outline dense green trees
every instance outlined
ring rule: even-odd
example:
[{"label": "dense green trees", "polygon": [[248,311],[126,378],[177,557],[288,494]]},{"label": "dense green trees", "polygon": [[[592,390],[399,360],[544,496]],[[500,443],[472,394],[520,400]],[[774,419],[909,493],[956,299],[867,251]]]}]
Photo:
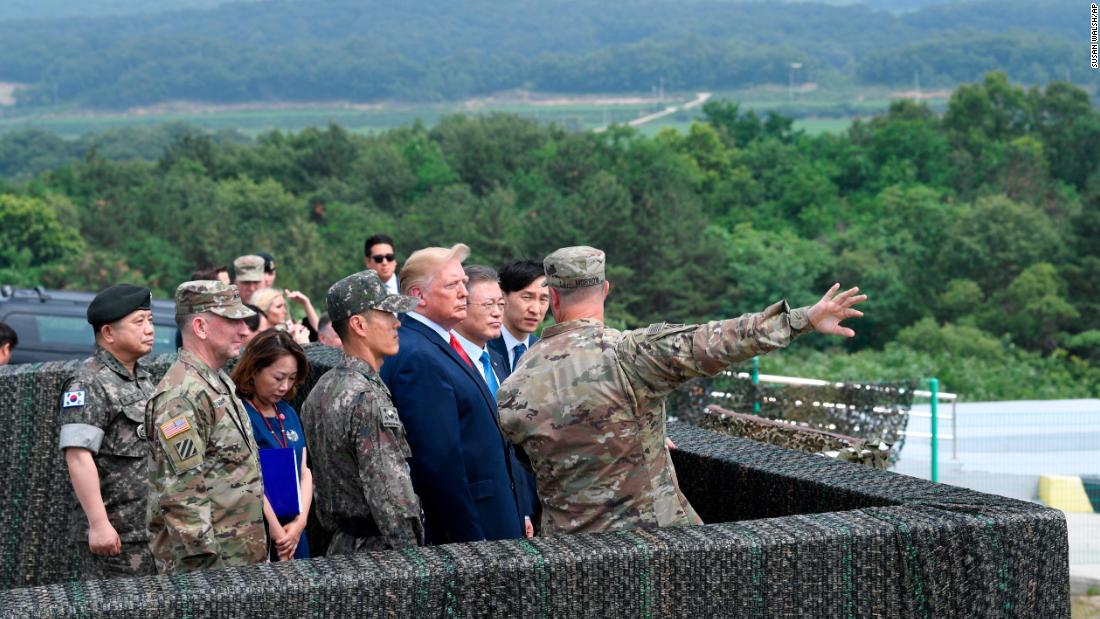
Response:
[{"label": "dense green trees", "polygon": [[[1095,87],[1098,79],[1081,60],[1079,7],[1069,0],[956,2],[897,15],[865,6],[805,3],[735,2],[724,0],[632,0],[609,3],[598,0],[520,0],[503,6],[489,0],[422,0],[412,4],[395,0],[346,0],[230,2],[212,8],[213,0],[189,0],[176,8],[204,7],[153,14],[34,20],[0,19],[0,80],[29,84],[17,93],[20,106],[125,108],[169,101],[237,102],[353,100],[357,101],[458,99],[515,89],[568,93],[648,92],[662,82],[675,91],[736,89],[761,84],[788,84],[791,63],[800,63],[799,82],[905,85],[948,86],[975,79],[989,70],[1006,70],[1015,80],[1033,84],[1061,78]],[[119,0],[119,13],[133,12],[133,0]],[[89,12],[104,13],[102,0],[90,4]],[[888,8],[912,2],[883,0]]]},{"label": "dense green trees", "polygon": [[[111,160],[92,149],[82,158],[0,188],[0,282],[96,289],[114,281],[143,281],[165,297],[197,264],[228,262],[241,253],[268,249],[280,258],[280,284],[306,290],[319,305],[329,283],[362,265],[362,239],[381,229],[395,236],[401,257],[420,246],[468,242],[475,261],[496,265],[521,256],[539,257],[561,245],[592,244],[608,251],[613,289],[608,317],[619,326],[636,326],[659,320],[686,322],[755,311],[783,297],[796,306],[811,303],[834,281],[860,285],[871,295],[852,341],[810,337],[793,351],[764,359],[766,371],[860,379],[938,375],[967,397],[1100,396],[1100,158],[1091,154],[1100,117],[1083,91],[1062,82],[1027,90],[996,74],[956,90],[942,119],[919,103],[896,102],[884,116],[855,124],[843,135],[808,136],[793,130],[789,119],[745,113],[735,104],[718,101],[705,106],[706,119],[684,133],[666,131],[651,139],[621,126],[600,134],[572,132],[506,115],[445,117],[436,127],[412,126],[363,137],[334,126],[291,134],[271,131],[247,143],[180,129],[156,160]],[[52,136],[28,134],[17,144],[27,152],[49,152]]]}]

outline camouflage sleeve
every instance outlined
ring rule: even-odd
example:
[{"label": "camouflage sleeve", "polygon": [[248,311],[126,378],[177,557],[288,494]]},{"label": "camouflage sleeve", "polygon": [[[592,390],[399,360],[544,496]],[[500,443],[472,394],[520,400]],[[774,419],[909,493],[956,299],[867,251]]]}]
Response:
[{"label": "camouflage sleeve", "polygon": [[184,398],[176,398],[159,405],[154,417],[156,426],[154,486],[154,495],[159,496],[159,505],[172,548],[181,570],[188,571],[221,567],[222,563],[218,543],[214,535],[204,470],[204,457],[209,425],[203,422],[191,401]]},{"label": "camouflage sleeve", "polygon": [[388,548],[396,549],[420,545],[424,543],[424,531],[420,516],[419,501],[413,489],[406,459],[411,455],[396,408],[379,404],[377,400],[367,398],[364,393],[356,403],[353,432],[358,449],[358,467],[365,500]]},{"label": "camouflage sleeve", "polygon": [[785,301],[779,301],[759,313],[748,314],[732,319],[711,322],[701,325],[667,325],[662,323],[651,325],[647,328],[624,333],[618,347],[619,357],[623,362],[625,372],[639,398],[657,398],[665,396],[686,380],[701,376],[712,376],[733,363],[786,346],[798,335],[812,330],[806,308],[790,309]]},{"label": "camouflage sleeve", "polygon": [[61,427],[59,434],[59,448],[63,450],[70,447],[86,448],[94,454],[98,453],[104,434],[104,429],[110,420],[111,406],[105,391],[98,381],[78,376],[68,382],[62,392],[59,404]]}]

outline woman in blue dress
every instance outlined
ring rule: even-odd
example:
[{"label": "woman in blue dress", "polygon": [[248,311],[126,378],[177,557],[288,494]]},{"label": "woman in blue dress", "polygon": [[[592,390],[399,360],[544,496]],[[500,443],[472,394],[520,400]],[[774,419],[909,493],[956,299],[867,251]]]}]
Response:
[{"label": "woman in blue dress", "polygon": [[308,466],[305,438],[298,414],[285,400],[293,398],[295,388],[305,380],[309,367],[304,351],[287,332],[272,329],[260,333],[252,339],[232,373],[238,395],[244,403],[249,415],[254,436],[259,449],[293,448],[298,467],[301,502],[301,512],[295,516],[277,517],[266,495],[264,499],[264,514],[268,532],[271,539],[271,561],[310,557],[308,543],[304,534],[313,493],[312,475]]}]

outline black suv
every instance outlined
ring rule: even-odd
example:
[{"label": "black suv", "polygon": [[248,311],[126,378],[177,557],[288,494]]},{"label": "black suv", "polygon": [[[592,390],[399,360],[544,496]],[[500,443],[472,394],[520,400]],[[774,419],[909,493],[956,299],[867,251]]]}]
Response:
[{"label": "black suv", "polygon": [[[89,357],[94,349],[94,335],[86,317],[86,310],[96,293],[53,290],[47,290],[40,287],[33,289],[22,289],[0,285],[0,322],[6,323],[16,332],[19,342],[12,352],[11,364],[62,360]],[[152,355],[176,351],[175,302],[154,299],[152,305],[155,339]]]}]

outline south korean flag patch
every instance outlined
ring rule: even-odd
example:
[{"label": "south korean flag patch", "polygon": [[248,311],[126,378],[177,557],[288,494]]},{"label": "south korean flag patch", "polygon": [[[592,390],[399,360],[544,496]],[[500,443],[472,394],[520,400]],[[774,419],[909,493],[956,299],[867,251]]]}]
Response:
[{"label": "south korean flag patch", "polygon": [[73,391],[67,391],[62,394],[62,408],[81,407],[85,405],[85,394],[87,393],[83,390],[77,390]]}]

